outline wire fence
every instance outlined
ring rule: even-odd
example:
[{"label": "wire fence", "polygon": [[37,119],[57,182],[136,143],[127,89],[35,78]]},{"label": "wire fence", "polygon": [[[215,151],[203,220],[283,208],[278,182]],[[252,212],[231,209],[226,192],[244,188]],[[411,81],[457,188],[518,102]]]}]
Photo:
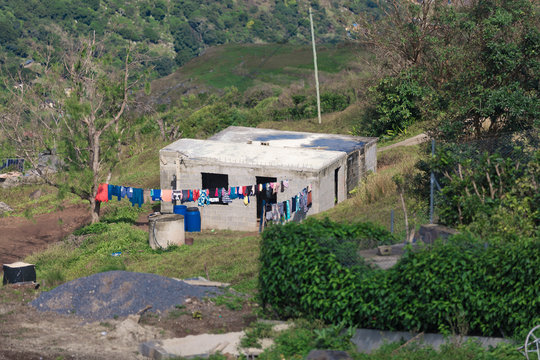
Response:
[{"label": "wire fence", "polygon": [[20,158],[7,158],[9,159],[4,159],[0,164],[0,171],[5,169],[12,170],[17,170],[21,172],[23,172],[24,168],[24,159]]}]

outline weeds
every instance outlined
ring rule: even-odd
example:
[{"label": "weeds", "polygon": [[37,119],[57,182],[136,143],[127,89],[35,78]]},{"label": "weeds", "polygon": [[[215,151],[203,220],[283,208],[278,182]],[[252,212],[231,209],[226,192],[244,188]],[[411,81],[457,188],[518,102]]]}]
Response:
[{"label": "weeds", "polygon": [[168,317],[172,319],[176,319],[184,315],[188,315],[191,313],[185,310],[185,306],[181,305],[177,305],[176,304],[175,309],[169,311],[168,313]]},{"label": "weeds", "polygon": [[[175,246],[165,251],[156,251],[151,249],[148,243],[148,234],[127,222],[107,223],[102,233],[88,235],[79,247],[75,247],[68,243],[59,243],[51,246],[45,251],[31,255],[25,260],[36,265],[37,278],[46,280],[47,286],[56,286],[63,282],[105,271],[118,270],[153,273],[169,277],[186,278],[205,275],[204,266],[206,262],[210,278],[216,281],[232,283],[238,291],[254,293],[257,283],[259,242],[256,236],[246,237],[243,233],[221,232],[192,234],[196,239],[194,246]],[[224,301],[237,308],[241,302],[231,298]],[[110,256],[117,252],[121,252],[121,256]]]},{"label": "weeds", "polygon": [[55,287],[59,285],[65,281],[65,278],[63,273],[60,269],[56,268],[53,268],[46,271],[41,274],[41,278],[43,282],[43,286],[51,288]]},{"label": "weeds", "polygon": [[242,297],[238,295],[228,292],[228,293],[221,295],[218,296],[212,299],[212,300],[215,304],[219,306],[224,305],[231,310],[237,311],[242,310],[245,299]]},{"label": "weeds", "polygon": [[240,347],[245,348],[261,348],[260,340],[264,338],[270,338],[272,334],[272,325],[267,323],[261,322],[256,322],[251,324],[250,328],[245,330],[246,335],[241,339],[240,343]]}]

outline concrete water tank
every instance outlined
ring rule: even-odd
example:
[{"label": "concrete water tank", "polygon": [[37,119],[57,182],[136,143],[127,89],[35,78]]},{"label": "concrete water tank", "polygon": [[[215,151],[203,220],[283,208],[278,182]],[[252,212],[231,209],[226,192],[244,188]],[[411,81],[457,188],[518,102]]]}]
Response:
[{"label": "concrete water tank", "polygon": [[152,214],[148,216],[149,222],[149,243],[152,249],[165,249],[171,245],[183,245],[185,242],[185,235],[184,216],[177,214]]}]

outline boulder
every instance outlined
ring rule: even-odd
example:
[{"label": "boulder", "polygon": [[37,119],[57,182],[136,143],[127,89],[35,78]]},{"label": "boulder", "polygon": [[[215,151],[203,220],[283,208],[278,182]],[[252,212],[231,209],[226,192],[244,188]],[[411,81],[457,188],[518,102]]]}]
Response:
[{"label": "boulder", "polygon": [[458,234],[458,231],[454,229],[446,227],[442,225],[434,224],[426,224],[421,226],[418,235],[415,240],[417,241],[420,240],[426,244],[433,244],[435,240],[440,238],[444,240],[448,239],[452,235]]},{"label": "boulder", "polygon": [[1,214],[5,212],[13,211],[13,209],[9,206],[3,202],[0,202],[0,214]]},{"label": "boulder", "polygon": [[35,200],[39,199],[42,195],[42,190],[40,189],[37,190],[32,192],[29,196],[29,197],[31,200]]},{"label": "boulder", "polygon": [[333,350],[311,350],[305,359],[310,360],[352,360],[352,359],[347,352],[343,351]]}]

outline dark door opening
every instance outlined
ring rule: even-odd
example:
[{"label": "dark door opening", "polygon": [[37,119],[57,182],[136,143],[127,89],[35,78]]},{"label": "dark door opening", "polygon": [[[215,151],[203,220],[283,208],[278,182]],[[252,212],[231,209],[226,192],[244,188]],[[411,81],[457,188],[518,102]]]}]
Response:
[{"label": "dark door opening", "polygon": [[[219,189],[223,188],[228,189],[229,184],[228,183],[228,174],[205,173],[201,173],[202,179],[202,189],[206,189],[210,190]],[[211,204],[223,204],[228,205],[227,203],[223,203],[220,199],[220,201]],[[214,197],[214,194],[211,194],[210,197]]]},{"label": "dark door opening", "polygon": [[338,198],[338,192],[339,186],[338,188],[339,181],[338,183],[339,177],[339,173],[340,167],[339,167],[335,169],[334,176],[334,180],[335,184],[334,189],[335,196],[334,203],[337,204],[339,199]]},{"label": "dark door opening", "polygon": [[[262,205],[264,199],[265,204],[270,204],[277,203],[277,194],[272,194],[269,198],[266,193],[267,192],[262,191],[264,192],[259,192],[256,197],[257,201],[257,219],[260,219],[262,213],[263,207],[262,209]],[[256,180],[257,187],[260,184],[267,184],[273,182],[277,182],[277,178],[273,177],[258,177],[257,175]]]}]

